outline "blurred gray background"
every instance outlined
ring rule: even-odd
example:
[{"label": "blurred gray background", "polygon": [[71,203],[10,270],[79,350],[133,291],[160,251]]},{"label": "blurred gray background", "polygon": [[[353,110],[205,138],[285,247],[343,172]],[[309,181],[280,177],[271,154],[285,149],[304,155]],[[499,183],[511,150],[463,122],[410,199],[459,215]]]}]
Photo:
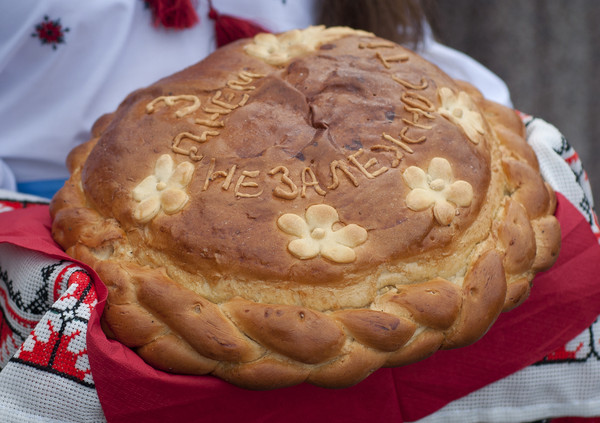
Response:
[{"label": "blurred gray background", "polygon": [[437,0],[438,39],[445,44],[467,53],[496,73],[508,84],[515,107],[524,112],[544,119],[557,127],[577,151],[590,178],[597,212],[600,208],[600,68],[600,0]]}]

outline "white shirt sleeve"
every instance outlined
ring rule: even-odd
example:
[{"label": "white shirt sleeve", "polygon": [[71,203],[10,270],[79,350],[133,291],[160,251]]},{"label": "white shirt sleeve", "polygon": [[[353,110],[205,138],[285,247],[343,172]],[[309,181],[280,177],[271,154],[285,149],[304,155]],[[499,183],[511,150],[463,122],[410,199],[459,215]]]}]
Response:
[{"label": "white shirt sleeve", "polygon": [[16,182],[14,174],[11,170],[1,158],[0,161],[0,189],[3,189],[11,191],[16,191]]}]

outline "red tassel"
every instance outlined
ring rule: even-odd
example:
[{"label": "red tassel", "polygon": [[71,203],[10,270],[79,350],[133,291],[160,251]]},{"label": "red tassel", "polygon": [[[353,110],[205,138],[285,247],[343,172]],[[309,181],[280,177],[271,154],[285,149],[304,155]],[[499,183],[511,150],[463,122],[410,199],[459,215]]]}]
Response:
[{"label": "red tassel", "polygon": [[189,28],[200,22],[192,0],[145,0],[146,4],[151,8],[154,18],[154,25],[158,26],[161,25],[167,28],[180,29]]},{"label": "red tassel", "polygon": [[239,39],[252,37],[259,33],[270,32],[256,23],[250,21],[227,15],[221,15],[213,8],[212,1],[209,0],[209,18],[215,21],[215,27],[217,47],[220,47]]}]

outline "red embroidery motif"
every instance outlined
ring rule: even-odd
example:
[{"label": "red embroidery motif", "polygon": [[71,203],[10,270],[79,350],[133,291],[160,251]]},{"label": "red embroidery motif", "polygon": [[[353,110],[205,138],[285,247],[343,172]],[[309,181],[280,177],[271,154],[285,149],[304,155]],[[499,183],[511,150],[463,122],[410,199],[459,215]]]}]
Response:
[{"label": "red embroidery motif", "polygon": [[564,360],[577,360],[577,353],[581,351],[584,345],[581,341],[577,346],[575,350],[567,350],[566,345],[558,349],[552,353],[547,356],[547,360],[551,361]]},{"label": "red embroidery motif", "polygon": [[63,28],[61,22],[60,24],[60,19],[50,20],[48,16],[45,16],[43,21],[35,26],[35,32],[30,35],[39,38],[42,44],[50,44],[55,51],[58,44],[64,43],[64,34],[69,31],[69,28]]},{"label": "red embroidery motif", "polygon": [[45,205],[48,203],[42,202],[38,202],[26,201],[16,200],[0,199],[0,213],[28,207],[38,205]]},{"label": "red embroidery motif", "polygon": [[91,278],[86,272],[79,268],[69,278],[68,289],[44,316],[28,338],[13,357],[12,361],[32,366],[44,371],[56,374],[90,387],[94,386],[88,359],[85,339],[89,318],[97,303],[96,293]]}]

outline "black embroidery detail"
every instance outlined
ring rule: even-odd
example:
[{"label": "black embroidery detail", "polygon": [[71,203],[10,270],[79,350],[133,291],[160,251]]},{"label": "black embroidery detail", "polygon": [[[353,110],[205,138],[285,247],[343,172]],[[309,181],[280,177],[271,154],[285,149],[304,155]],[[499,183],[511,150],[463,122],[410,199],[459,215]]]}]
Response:
[{"label": "black embroidery detail", "polygon": [[568,151],[569,151],[573,148],[571,146],[565,137],[561,135],[561,146],[558,148],[553,148],[556,153],[562,156]]},{"label": "black embroidery detail", "polygon": [[[582,363],[591,360],[600,360],[600,352],[598,349],[598,338],[594,331],[598,322],[598,318],[596,321],[585,330],[588,332],[588,338],[586,341],[582,341],[577,347],[575,351],[568,351],[563,348],[545,357],[541,360],[533,364],[533,366],[557,364],[558,363]],[[581,350],[588,350],[584,355],[576,355]]]}]

